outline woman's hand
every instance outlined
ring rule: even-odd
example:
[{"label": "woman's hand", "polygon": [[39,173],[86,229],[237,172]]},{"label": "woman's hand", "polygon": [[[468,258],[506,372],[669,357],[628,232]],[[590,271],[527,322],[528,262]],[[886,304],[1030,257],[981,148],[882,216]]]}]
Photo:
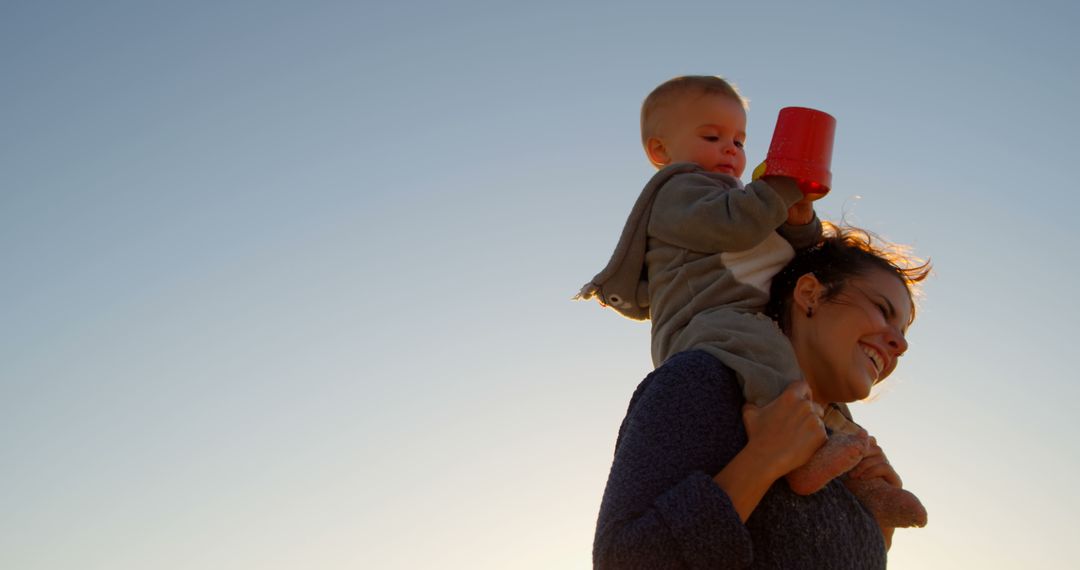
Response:
[{"label": "woman's hand", "polygon": [[748,404],[743,409],[743,420],[746,427],[749,441],[745,450],[765,459],[772,468],[773,481],[806,463],[818,448],[825,443],[827,436],[822,420],[823,410],[812,400],[809,386],[803,379],[792,384],[776,399],[762,408]]},{"label": "woman's hand", "polygon": [[869,450],[859,464],[849,472],[849,477],[861,480],[866,480],[881,477],[893,487],[902,488],[902,480],[893,468],[874,437],[869,437]]},{"label": "woman's hand", "polygon": [[805,381],[799,381],[788,387],[777,399],[762,408],[747,404],[743,409],[743,420],[750,441],[713,479],[729,497],[741,520],[745,522],[773,483],[788,472],[804,463],[826,440],[826,433],[821,419],[822,409],[810,399],[810,390]]}]

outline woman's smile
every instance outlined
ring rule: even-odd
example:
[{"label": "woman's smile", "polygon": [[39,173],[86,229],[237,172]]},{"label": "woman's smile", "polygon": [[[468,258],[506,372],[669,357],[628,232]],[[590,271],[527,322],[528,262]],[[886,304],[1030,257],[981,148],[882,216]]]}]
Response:
[{"label": "woman's smile", "polygon": [[872,366],[874,370],[874,375],[873,379],[875,383],[880,377],[882,372],[885,368],[886,358],[876,349],[866,344],[860,344],[861,349],[871,361]]},{"label": "woman's smile", "polygon": [[880,270],[873,270],[846,283],[843,290],[827,298],[823,296],[823,288],[818,284],[806,288],[808,306],[813,306],[812,316],[800,317],[798,331],[793,340],[803,370],[819,403],[850,402],[866,398],[873,386],[888,377],[895,367],[897,359],[907,348],[904,332],[912,314],[910,296],[904,283],[893,274]]}]

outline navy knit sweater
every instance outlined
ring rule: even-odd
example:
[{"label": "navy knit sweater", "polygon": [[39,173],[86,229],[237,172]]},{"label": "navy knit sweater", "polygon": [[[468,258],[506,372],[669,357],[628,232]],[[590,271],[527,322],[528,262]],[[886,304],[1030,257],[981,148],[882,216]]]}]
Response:
[{"label": "navy knit sweater", "polygon": [[613,463],[601,505],[593,550],[594,565],[598,568],[711,568],[870,569],[886,567],[886,553],[883,538],[875,522],[838,479],[811,496],[795,496],[783,478],[774,483],[744,525],[725,493],[712,479],[748,442],[741,415],[744,398],[731,369],[703,351],[679,353],[649,375],[635,391],[618,436]]}]

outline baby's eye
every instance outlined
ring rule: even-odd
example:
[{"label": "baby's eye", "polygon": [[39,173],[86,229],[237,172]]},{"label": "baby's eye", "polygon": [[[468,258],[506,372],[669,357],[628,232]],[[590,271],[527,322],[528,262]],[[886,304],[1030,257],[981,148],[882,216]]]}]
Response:
[{"label": "baby's eye", "polygon": [[701,137],[708,142],[718,142],[719,140],[719,136],[705,135]]},{"label": "baby's eye", "polygon": [[734,143],[736,147],[740,148],[740,149],[744,148],[744,144],[746,144],[742,141],[735,141]]}]

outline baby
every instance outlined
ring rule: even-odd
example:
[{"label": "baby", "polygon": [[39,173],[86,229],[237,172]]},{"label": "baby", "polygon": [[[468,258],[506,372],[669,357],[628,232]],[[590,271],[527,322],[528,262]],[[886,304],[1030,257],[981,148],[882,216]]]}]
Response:
[{"label": "baby", "polygon": [[[802,376],[791,344],[772,320],[763,314],[772,278],[794,257],[795,249],[814,246],[821,238],[821,223],[794,179],[768,176],[744,186],[739,179],[745,170],[746,102],[732,85],[715,76],[677,77],[657,87],[644,101],[641,116],[642,141],[650,162],[659,169],[637,199],[608,266],[583,288],[576,298],[595,298],[631,319],[652,321],[652,361],[657,367],[676,353],[697,348],[710,353],[734,370],[748,402],[762,407]],[[826,419],[834,433],[808,464],[786,476],[790,485],[797,493],[810,494],[858,464],[867,448],[868,435],[835,411]],[[915,523],[890,526],[922,526]]]}]

